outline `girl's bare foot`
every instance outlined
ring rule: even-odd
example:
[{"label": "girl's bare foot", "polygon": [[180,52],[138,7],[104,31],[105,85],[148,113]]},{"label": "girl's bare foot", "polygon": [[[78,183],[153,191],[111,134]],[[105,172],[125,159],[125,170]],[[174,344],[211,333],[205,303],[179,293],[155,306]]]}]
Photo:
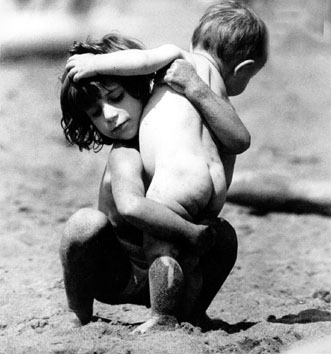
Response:
[{"label": "girl's bare foot", "polygon": [[176,326],[178,323],[177,319],[173,316],[165,315],[161,315],[157,316],[152,317],[144,323],[136,328],[132,333],[133,334],[141,334],[149,332],[155,330],[173,330]]}]

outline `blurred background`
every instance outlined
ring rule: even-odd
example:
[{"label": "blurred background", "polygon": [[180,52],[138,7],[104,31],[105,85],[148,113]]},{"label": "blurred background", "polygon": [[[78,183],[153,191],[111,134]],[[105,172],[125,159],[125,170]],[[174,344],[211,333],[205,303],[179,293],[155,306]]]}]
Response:
[{"label": "blurred background", "polygon": [[[88,36],[99,37],[108,32],[115,29],[129,35],[138,37],[148,46],[153,46],[163,42],[174,42],[179,45],[187,47],[195,25],[206,8],[217,1],[209,0],[156,0],[152,2],[145,0],[10,0],[0,2],[1,36],[2,56],[15,56],[28,55],[31,49],[42,52],[52,51],[59,52],[62,44],[64,51],[72,40],[84,39]],[[290,31],[295,32],[303,31],[320,40],[331,41],[331,0],[325,0],[288,0],[237,0],[248,4],[258,12],[268,24],[272,31],[272,40]]]},{"label": "blurred background", "polygon": [[[3,171],[16,161],[21,161],[18,167],[26,174],[35,176],[39,173],[41,178],[51,170],[56,170],[56,181],[68,185],[88,170],[100,178],[108,148],[103,149],[100,154],[82,153],[66,144],[60,126],[61,114],[59,104],[60,77],[66,61],[68,48],[74,40],[84,40],[88,37],[98,38],[110,31],[116,30],[140,40],[149,48],[166,43],[173,43],[187,50],[195,25],[207,7],[217,1],[203,0],[8,0],[0,2],[0,44],[2,84],[0,90],[0,115],[2,131],[0,142],[1,163],[9,165]],[[252,148],[238,158],[237,170],[264,170],[290,174],[295,177],[329,180],[331,176],[330,152],[331,148],[331,0],[249,0],[245,0],[266,22],[270,32],[270,58],[264,69],[253,79],[245,92],[231,101],[252,134]],[[96,187],[92,187],[92,195],[96,195]],[[50,154],[53,159],[50,165]]]}]

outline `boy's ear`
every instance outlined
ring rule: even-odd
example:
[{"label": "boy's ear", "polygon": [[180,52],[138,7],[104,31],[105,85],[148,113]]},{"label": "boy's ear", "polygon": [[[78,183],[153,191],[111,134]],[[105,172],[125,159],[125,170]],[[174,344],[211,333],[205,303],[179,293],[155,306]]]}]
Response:
[{"label": "boy's ear", "polygon": [[244,72],[246,72],[246,70],[249,70],[254,66],[255,62],[255,61],[251,59],[248,59],[238,64],[234,69],[234,76],[236,76]]}]

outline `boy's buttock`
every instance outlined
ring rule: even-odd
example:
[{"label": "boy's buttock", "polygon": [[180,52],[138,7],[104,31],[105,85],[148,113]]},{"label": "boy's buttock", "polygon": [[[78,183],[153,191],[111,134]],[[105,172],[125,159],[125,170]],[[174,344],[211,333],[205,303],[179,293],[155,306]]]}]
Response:
[{"label": "boy's buttock", "polygon": [[156,166],[154,177],[147,193],[147,197],[166,205],[175,212],[188,220],[196,219],[197,216],[203,212],[212,215],[217,216],[222,208],[224,203],[224,198],[226,191],[226,186],[223,168],[221,164],[210,166],[201,158],[179,154],[167,164],[163,163],[162,166]]}]

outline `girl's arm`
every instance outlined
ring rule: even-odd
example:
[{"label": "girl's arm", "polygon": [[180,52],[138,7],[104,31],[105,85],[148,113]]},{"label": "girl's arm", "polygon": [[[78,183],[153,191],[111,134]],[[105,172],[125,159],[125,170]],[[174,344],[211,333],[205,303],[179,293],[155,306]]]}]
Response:
[{"label": "girl's arm", "polygon": [[128,222],[142,231],[152,234],[154,237],[172,242],[184,242],[194,247],[199,253],[203,253],[213,246],[215,235],[212,228],[205,225],[196,225],[184,219],[164,205],[147,198],[145,198],[145,190],[142,177],[143,171],[143,167],[139,152],[134,148],[129,148],[120,144],[116,144],[110,154],[108,162],[112,178],[112,190],[117,209],[123,218]]},{"label": "girl's arm", "polygon": [[164,77],[164,81],[177,92],[183,94],[195,107],[206,121],[208,125],[217,139],[220,146],[223,152],[229,154],[239,154],[247,150],[250,145],[250,134],[233,107],[228,98],[225,87],[222,88],[218,95],[200,78],[192,64],[185,60],[175,60]]},{"label": "girl's arm", "polygon": [[105,54],[97,54],[95,55],[90,53],[73,55],[68,59],[66,67],[69,73],[68,75],[75,81],[100,74],[103,75],[116,75],[123,76],[144,75],[154,73],[176,59],[185,57],[185,52],[176,46],[175,45],[167,44],[157,48],[144,50],[134,49],[122,50]]}]

